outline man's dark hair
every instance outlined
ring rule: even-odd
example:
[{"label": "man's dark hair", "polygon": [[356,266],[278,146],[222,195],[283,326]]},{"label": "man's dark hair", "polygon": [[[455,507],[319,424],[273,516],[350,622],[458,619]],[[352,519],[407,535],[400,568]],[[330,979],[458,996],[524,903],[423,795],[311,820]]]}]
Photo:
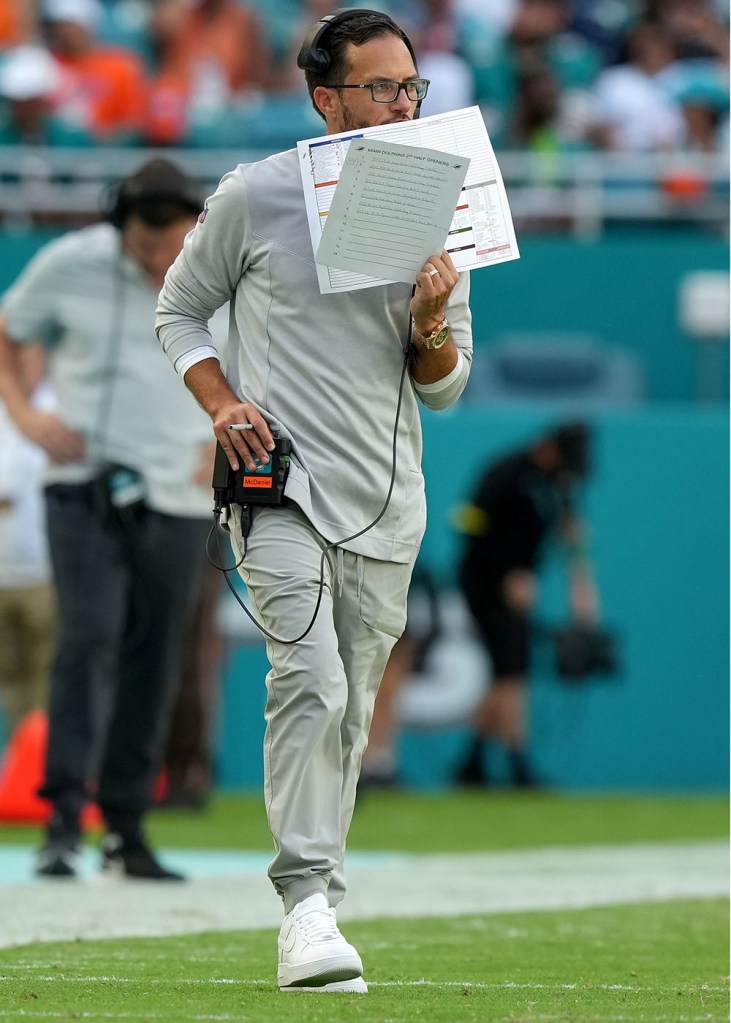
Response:
[{"label": "man's dark hair", "polygon": [[590,452],[592,433],[590,425],[583,421],[573,421],[562,424],[549,433],[546,439],[554,443],[560,454],[564,470],[581,477],[587,476],[591,468]]},{"label": "man's dark hair", "polygon": [[114,186],[111,191],[109,208],[107,217],[114,226],[122,230],[131,216],[138,216],[148,227],[163,229],[182,217],[200,212],[203,204],[203,198],[197,183],[169,159],[155,158],[145,163],[137,171]]},{"label": "man's dark hair", "polygon": [[305,79],[313,106],[319,115],[324,118],[314,99],[314,91],[319,86],[343,83],[350,69],[346,56],[346,50],[349,43],[361,46],[373,39],[392,34],[404,42],[412,56],[416,67],[416,57],[412,43],[404,31],[387,15],[378,11],[356,10],[352,12],[345,10],[318,38],[318,52],[326,57],[325,67],[316,70],[312,61],[306,60],[312,51],[307,45],[313,34],[304,43],[297,64],[305,70]]}]

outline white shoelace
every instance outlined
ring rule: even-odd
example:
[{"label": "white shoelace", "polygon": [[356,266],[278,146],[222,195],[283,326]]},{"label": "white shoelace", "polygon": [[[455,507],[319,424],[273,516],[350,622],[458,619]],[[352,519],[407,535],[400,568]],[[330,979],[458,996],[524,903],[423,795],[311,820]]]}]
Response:
[{"label": "white shoelace", "polygon": [[342,940],[342,936],[337,928],[335,913],[331,907],[327,909],[312,909],[297,916],[298,925],[307,940],[319,942],[334,940]]}]

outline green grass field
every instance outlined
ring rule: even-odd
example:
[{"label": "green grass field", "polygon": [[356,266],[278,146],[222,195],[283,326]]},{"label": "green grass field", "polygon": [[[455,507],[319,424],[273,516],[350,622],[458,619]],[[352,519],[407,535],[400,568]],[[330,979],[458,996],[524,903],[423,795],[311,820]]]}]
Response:
[{"label": "green grass field", "polygon": [[[275,988],[275,931],[241,931],[185,936],[25,945],[0,951],[0,1020],[112,1020],[187,1023],[194,1020],[373,1023],[525,1023],[564,1021],[572,1023],[698,1023],[728,1020],[728,905],[724,898],[579,909],[449,917],[350,921],[343,930],[361,951],[370,988],[368,996],[281,995]],[[351,834],[351,848],[433,853],[715,838],[728,836],[728,805],[725,798],[575,797],[462,793],[429,796],[368,794],[358,807]],[[165,847],[270,849],[270,842],[259,797],[219,797],[204,814],[156,811],[149,825],[155,843]],[[2,828],[0,842],[33,842],[38,837],[34,829]]]},{"label": "green grass field", "polygon": [[[562,845],[578,845],[725,837],[729,830],[729,808],[726,796],[669,796],[565,795],[452,790],[436,794],[371,791],[359,800],[350,833],[349,848],[367,850],[399,850],[415,852],[463,852]],[[271,850],[272,845],[267,826],[262,799],[259,795],[219,794],[202,813],[157,810],[149,818],[149,834],[155,845],[194,848]],[[40,829],[0,825],[0,843],[36,843],[41,833]]]}]

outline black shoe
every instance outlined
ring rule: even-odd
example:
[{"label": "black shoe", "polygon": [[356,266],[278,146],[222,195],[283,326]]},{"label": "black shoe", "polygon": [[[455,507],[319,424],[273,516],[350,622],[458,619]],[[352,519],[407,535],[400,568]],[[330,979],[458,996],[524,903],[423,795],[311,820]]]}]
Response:
[{"label": "black shoe", "polygon": [[483,768],[479,765],[468,762],[459,768],[454,777],[454,779],[457,785],[467,787],[487,787],[490,783],[487,775]]},{"label": "black shoe", "polygon": [[454,780],[457,785],[469,787],[485,787],[489,785],[489,778],[484,763],[484,752],[483,743],[475,739],[471,745],[467,756],[455,773]]},{"label": "black shoe", "polygon": [[45,842],[35,855],[34,872],[38,877],[75,878],[79,873],[81,846],[81,832],[79,826],[66,821],[56,812],[49,823]]},{"label": "black shoe", "polygon": [[544,782],[535,772],[525,754],[516,752],[510,755],[510,762],[512,774],[513,786],[518,789],[529,790],[541,790],[546,787]]},{"label": "black shoe", "polygon": [[162,881],[182,881],[186,878],[181,874],[164,868],[158,861],[151,850],[141,838],[127,838],[115,833],[108,833],[104,839],[101,846],[102,862],[102,871],[106,874],[129,878]]}]

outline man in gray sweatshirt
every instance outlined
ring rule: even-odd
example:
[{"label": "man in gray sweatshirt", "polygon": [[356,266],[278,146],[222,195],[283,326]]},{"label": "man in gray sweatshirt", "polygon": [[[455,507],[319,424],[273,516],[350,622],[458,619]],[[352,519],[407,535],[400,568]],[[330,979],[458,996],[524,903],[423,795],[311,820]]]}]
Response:
[{"label": "man in gray sweatshirt", "polygon": [[[235,504],[232,509],[232,542],[258,619],[269,635],[265,748],[265,799],[276,852],[268,872],[286,912],[279,938],[278,984],[282,990],[367,991],[360,956],[338,931],[334,909],[345,894],[344,851],[376,693],[391,648],[404,628],[409,580],[426,524],[418,401],[438,410],[455,403],[467,382],[472,348],[468,274],[458,275],[447,251],[431,256],[410,285],[398,283],[333,294],[320,295],[296,149],[236,169],[224,177],[167,277],[158,302],[157,330],[162,346],[213,423],[213,430],[234,470],[268,464],[276,436],[292,442],[284,506],[256,506],[250,527]],[[413,119],[429,84],[418,76],[412,44],[393,21],[381,13],[355,10],[322,19],[304,44],[297,63],[304,69],[312,100],[330,134]],[[206,326],[215,309],[230,300],[232,309],[227,377],[222,372]]]}]

